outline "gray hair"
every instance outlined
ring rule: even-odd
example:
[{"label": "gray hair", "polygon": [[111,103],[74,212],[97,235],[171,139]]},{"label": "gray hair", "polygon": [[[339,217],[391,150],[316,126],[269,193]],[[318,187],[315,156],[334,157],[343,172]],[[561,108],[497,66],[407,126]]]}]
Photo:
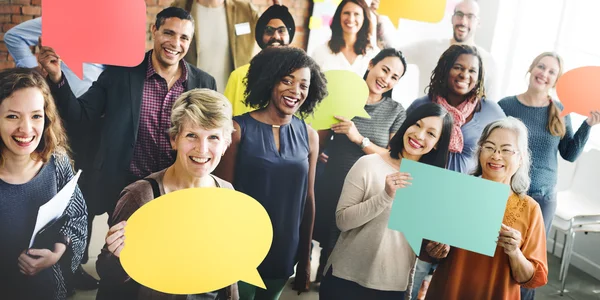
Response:
[{"label": "gray hair", "polygon": [[472,175],[478,176],[482,175],[482,167],[479,159],[483,145],[493,131],[500,128],[510,130],[517,135],[517,145],[518,153],[521,157],[521,164],[514,175],[512,176],[510,185],[513,192],[521,197],[525,195],[529,189],[531,180],[530,179],[529,174],[531,162],[530,157],[530,153],[528,145],[528,131],[523,122],[516,118],[510,116],[490,123],[485,127],[479,140],[476,154],[477,166]]},{"label": "gray hair", "polygon": [[229,147],[232,139],[232,133],[234,129],[232,119],[232,106],[228,99],[223,95],[210,89],[194,89],[184,93],[174,102],[171,115],[171,123],[172,125],[169,131],[170,138],[174,138],[178,135],[185,120],[188,120],[201,127],[207,129],[211,129],[222,128],[226,143]]}]

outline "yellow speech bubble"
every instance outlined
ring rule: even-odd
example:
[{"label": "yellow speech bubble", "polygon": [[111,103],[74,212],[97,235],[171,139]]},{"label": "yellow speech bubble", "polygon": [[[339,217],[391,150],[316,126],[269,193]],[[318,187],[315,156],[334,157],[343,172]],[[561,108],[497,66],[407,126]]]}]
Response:
[{"label": "yellow speech bubble", "polygon": [[320,29],[322,26],[322,19],[318,17],[312,16],[311,16],[309,20],[309,29],[313,30],[314,29]]},{"label": "yellow speech bubble", "polygon": [[444,16],[446,4],[446,0],[381,0],[377,12],[383,15],[387,15],[390,19],[396,28],[398,28],[399,19],[406,19],[431,23],[436,23],[441,21]]},{"label": "yellow speech bubble", "polygon": [[125,228],[125,245],[121,253],[120,260],[124,269],[130,277],[142,285],[164,293],[175,294],[197,294],[218,290],[240,280],[264,289],[265,285],[256,269],[265,258],[271,246],[273,234],[272,224],[268,214],[261,204],[249,196],[231,189],[219,188],[192,188],[172,192],[151,201],[140,208],[130,217]]},{"label": "yellow speech bubble", "polygon": [[357,116],[359,117],[370,118],[370,116],[364,109],[369,94],[369,90],[365,81],[354,72],[345,70],[332,70],[324,72],[327,82],[328,96],[316,107],[312,116],[307,117],[305,121],[309,124],[316,130],[328,129],[334,124],[341,122],[333,116],[342,116],[349,119]]}]

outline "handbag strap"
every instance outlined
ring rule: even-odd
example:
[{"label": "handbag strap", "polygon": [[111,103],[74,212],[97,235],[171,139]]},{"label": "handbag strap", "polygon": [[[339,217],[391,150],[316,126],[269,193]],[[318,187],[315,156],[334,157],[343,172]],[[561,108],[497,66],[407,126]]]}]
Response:
[{"label": "handbag strap", "polygon": [[144,178],[142,179],[148,181],[151,185],[153,192],[154,197],[155,199],[161,196],[161,195],[158,183],[155,179],[151,178]]}]

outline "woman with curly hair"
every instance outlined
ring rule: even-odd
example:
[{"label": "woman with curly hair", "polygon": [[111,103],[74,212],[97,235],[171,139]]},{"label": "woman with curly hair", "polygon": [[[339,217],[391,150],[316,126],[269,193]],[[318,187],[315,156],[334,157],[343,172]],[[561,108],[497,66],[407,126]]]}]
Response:
[{"label": "woman with curly hair", "polygon": [[323,71],[334,70],[349,70],[354,72],[360,76],[364,74],[368,67],[370,60],[380,51],[377,47],[373,46],[371,37],[372,33],[373,22],[371,18],[371,11],[365,0],[343,0],[338,6],[332,20],[331,27],[331,31],[332,35],[330,41],[316,48],[311,55],[321,67]]},{"label": "woman with curly hair", "polygon": [[[431,75],[431,81],[428,87],[428,95],[414,101],[407,110],[407,114],[418,107],[426,103],[432,102],[440,104],[450,112],[454,119],[454,125],[450,145],[447,169],[463,173],[467,173],[473,170],[476,165],[475,153],[477,148],[477,141],[486,125],[505,116],[501,108],[494,102],[485,100],[484,79],[485,75],[481,57],[475,47],[464,45],[452,45],[443,53]],[[419,261],[416,267],[412,292],[412,299],[416,299],[421,283],[429,273],[432,266],[428,263]]]},{"label": "woman with curly hair", "polygon": [[0,72],[0,196],[0,239],[3,243],[2,254],[0,258],[0,281],[2,285],[2,296],[8,299],[66,299],[65,277],[73,273],[78,267],[82,258],[87,238],[87,208],[80,190],[77,186],[60,220],[65,220],[47,228],[42,242],[35,240],[33,248],[28,248],[35,225],[39,208],[55,196],[74,176],[71,160],[68,155],[67,139],[49,88],[44,78],[35,70],[17,68]]},{"label": "woman with curly hair", "polygon": [[234,117],[234,129],[231,146],[216,171],[216,175],[232,183],[235,189],[252,197],[262,204],[271,218],[273,229],[273,238],[270,250],[258,269],[267,289],[258,289],[243,282],[239,283],[240,299],[278,299],[288,279],[294,272],[294,265],[298,262],[294,289],[301,291],[308,290],[310,274],[310,256],[314,210],[314,182],[319,143],[318,133],[295,115],[306,116],[312,113],[316,105],[327,95],[326,80],[318,65],[301,49],[289,47],[274,47],[265,49],[252,59],[246,79],[246,104],[258,110]]}]

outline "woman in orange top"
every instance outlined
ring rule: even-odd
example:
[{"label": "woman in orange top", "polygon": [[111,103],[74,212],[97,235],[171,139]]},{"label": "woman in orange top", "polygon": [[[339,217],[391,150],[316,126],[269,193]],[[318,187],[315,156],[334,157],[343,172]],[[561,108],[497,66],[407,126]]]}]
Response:
[{"label": "woman in orange top", "polygon": [[473,175],[489,180],[509,184],[512,192],[508,200],[497,242],[498,246],[493,257],[486,256],[435,242],[428,242],[420,258],[427,261],[439,260],[440,264],[433,277],[425,299],[520,299],[520,287],[535,288],[546,285],[548,270],[547,266],[545,229],[540,208],[536,201],[526,195],[530,182],[529,174],[530,160],[528,149],[528,130],[521,121],[511,116],[488,124],[478,142],[478,165]]}]

